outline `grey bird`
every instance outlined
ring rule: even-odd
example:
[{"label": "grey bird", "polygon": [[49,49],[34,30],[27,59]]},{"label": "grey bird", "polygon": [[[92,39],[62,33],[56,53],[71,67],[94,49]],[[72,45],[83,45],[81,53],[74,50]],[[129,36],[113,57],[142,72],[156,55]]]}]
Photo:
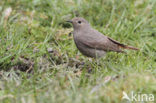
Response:
[{"label": "grey bird", "polygon": [[75,43],[80,52],[84,55],[88,57],[96,58],[103,57],[106,53],[106,52],[111,51],[123,53],[125,52],[121,49],[128,49],[137,50],[139,49],[131,46],[128,46],[120,43],[119,42],[112,39],[111,38],[104,35],[91,27],[91,26],[88,22],[88,21],[83,18],[79,17],[76,17],[71,20],[67,21],[68,22],[72,23],[74,30],[73,35]]}]

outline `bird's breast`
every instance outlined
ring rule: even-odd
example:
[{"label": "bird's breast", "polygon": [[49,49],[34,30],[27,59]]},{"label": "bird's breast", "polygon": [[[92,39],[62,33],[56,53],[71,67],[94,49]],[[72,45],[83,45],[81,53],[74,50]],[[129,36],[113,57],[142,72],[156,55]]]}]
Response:
[{"label": "bird's breast", "polygon": [[95,57],[93,58],[100,57],[101,57],[105,55],[105,51],[99,50],[94,49],[96,48],[91,48],[84,44],[81,40],[81,38],[74,37],[74,41],[76,45],[76,46],[81,53],[86,56],[91,57]]}]

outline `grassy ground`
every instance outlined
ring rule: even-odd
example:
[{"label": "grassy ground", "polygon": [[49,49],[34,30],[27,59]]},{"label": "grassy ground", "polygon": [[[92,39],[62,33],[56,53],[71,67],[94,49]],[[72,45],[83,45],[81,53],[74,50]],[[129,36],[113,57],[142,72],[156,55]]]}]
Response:
[{"label": "grassy ground", "polygon": [[[156,97],[156,21],[156,0],[1,0],[0,3],[0,103],[59,103],[103,103],[125,103],[127,102],[122,100],[122,92],[125,91],[129,95],[133,90],[135,93],[146,94],[152,94]],[[73,41],[71,32],[72,30],[72,26],[64,21],[74,17],[77,15],[83,17],[89,21],[94,28],[106,35],[123,43],[140,48],[140,51],[126,51],[127,54],[108,53],[106,57],[97,61],[93,60],[92,61],[82,55],[77,49]]]}]

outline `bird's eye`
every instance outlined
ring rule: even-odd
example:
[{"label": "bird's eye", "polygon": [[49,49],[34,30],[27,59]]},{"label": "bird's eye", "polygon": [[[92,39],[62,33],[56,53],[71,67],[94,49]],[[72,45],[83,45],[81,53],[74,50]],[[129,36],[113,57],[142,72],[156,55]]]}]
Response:
[{"label": "bird's eye", "polygon": [[81,21],[78,21],[79,24],[81,24]]}]

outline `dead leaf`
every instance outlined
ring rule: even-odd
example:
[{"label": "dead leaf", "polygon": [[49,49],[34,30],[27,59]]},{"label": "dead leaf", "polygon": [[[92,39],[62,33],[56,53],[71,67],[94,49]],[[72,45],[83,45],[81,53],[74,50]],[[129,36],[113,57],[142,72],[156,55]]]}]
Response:
[{"label": "dead leaf", "polygon": [[4,11],[4,18],[7,20],[10,15],[11,15],[12,9],[10,6],[8,9],[7,7]]}]

